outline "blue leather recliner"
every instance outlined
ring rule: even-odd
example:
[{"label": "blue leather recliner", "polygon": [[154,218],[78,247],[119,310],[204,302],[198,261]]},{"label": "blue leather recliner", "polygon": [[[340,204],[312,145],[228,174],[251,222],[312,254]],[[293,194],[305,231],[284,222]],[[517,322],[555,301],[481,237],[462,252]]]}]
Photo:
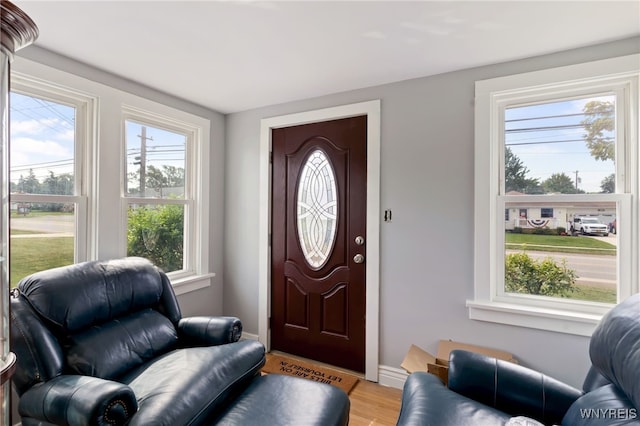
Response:
[{"label": "blue leather recliner", "polygon": [[[347,395],[336,387],[290,377],[259,374],[265,360],[264,345],[254,340],[240,340],[243,325],[236,317],[199,317],[183,318],[175,295],[167,276],[147,260],[139,258],[127,258],[103,262],[87,262],[37,273],[22,280],[11,302],[11,347],[18,359],[13,384],[20,397],[18,409],[23,425],[189,425],[232,424],[233,419],[245,419],[246,424],[270,418],[296,422],[304,415],[303,422],[318,425],[343,425],[348,422],[349,402]],[[300,410],[312,403],[314,409]]]},{"label": "blue leather recliner", "polygon": [[611,310],[602,320],[592,335],[590,342],[590,356],[592,365],[583,384],[583,389],[579,390],[543,374],[519,365],[478,354],[464,351],[452,351],[449,362],[448,388],[434,375],[420,372],[411,374],[407,380],[403,390],[401,411],[397,424],[403,426],[461,426],[504,425],[514,421],[514,417],[524,417],[548,425],[577,426],[603,426],[640,425],[640,295],[634,295]]}]

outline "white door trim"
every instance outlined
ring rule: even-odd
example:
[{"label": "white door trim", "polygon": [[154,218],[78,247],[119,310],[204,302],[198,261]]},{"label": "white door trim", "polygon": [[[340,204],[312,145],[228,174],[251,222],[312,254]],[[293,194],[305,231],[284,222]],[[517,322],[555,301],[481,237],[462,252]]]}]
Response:
[{"label": "white door trim", "polygon": [[270,336],[269,323],[271,302],[270,298],[271,278],[271,252],[269,243],[271,228],[271,169],[270,158],[272,147],[271,134],[272,129],[363,115],[367,115],[367,207],[366,282],[366,297],[365,380],[378,382],[379,352],[379,307],[380,223],[380,100],[364,102],[269,118],[261,119],[260,150],[259,236],[259,264],[258,323],[259,339],[270,351]]}]

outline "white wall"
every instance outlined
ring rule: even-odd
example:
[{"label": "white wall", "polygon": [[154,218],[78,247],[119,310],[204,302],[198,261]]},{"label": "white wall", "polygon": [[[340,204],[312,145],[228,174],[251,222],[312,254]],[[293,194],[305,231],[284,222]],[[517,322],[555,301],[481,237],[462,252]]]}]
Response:
[{"label": "white wall", "polygon": [[478,80],[640,52],[640,37],[616,42],[518,61],[412,80],[228,115],[226,121],[224,271],[224,313],[241,317],[247,332],[258,334],[258,220],[260,119],[268,117],[376,99],[382,100],[381,185],[381,207],[393,209],[393,222],[381,224],[381,269],[380,354],[381,366],[398,367],[412,342],[434,353],[439,339],[451,339],[498,348],[512,352],[525,364],[579,387],[589,366],[587,338],[570,335],[469,320],[465,302],[473,296],[473,145],[474,82]]}]

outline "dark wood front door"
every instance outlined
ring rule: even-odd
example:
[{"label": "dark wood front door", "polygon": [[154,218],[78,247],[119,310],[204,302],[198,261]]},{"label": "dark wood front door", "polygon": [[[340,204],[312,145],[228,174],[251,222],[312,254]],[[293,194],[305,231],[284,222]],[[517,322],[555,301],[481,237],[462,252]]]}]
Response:
[{"label": "dark wood front door", "polygon": [[366,159],[367,117],[362,116],[272,130],[273,167],[272,172],[272,233],[271,348],[360,372],[365,370],[366,230]]}]

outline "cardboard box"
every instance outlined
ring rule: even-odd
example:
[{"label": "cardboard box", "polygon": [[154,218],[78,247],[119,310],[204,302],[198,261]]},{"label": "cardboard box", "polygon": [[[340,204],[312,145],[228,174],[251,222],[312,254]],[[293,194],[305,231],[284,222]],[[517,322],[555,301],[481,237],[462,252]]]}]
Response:
[{"label": "cardboard box", "polygon": [[418,371],[428,372],[437,376],[446,384],[448,384],[448,363],[450,351],[460,349],[482,354],[511,362],[518,363],[511,353],[504,351],[448,340],[439,340],[437,355],[435,356],[415,345],[411,346],[401,365],[407,372],[412,373]]}]

